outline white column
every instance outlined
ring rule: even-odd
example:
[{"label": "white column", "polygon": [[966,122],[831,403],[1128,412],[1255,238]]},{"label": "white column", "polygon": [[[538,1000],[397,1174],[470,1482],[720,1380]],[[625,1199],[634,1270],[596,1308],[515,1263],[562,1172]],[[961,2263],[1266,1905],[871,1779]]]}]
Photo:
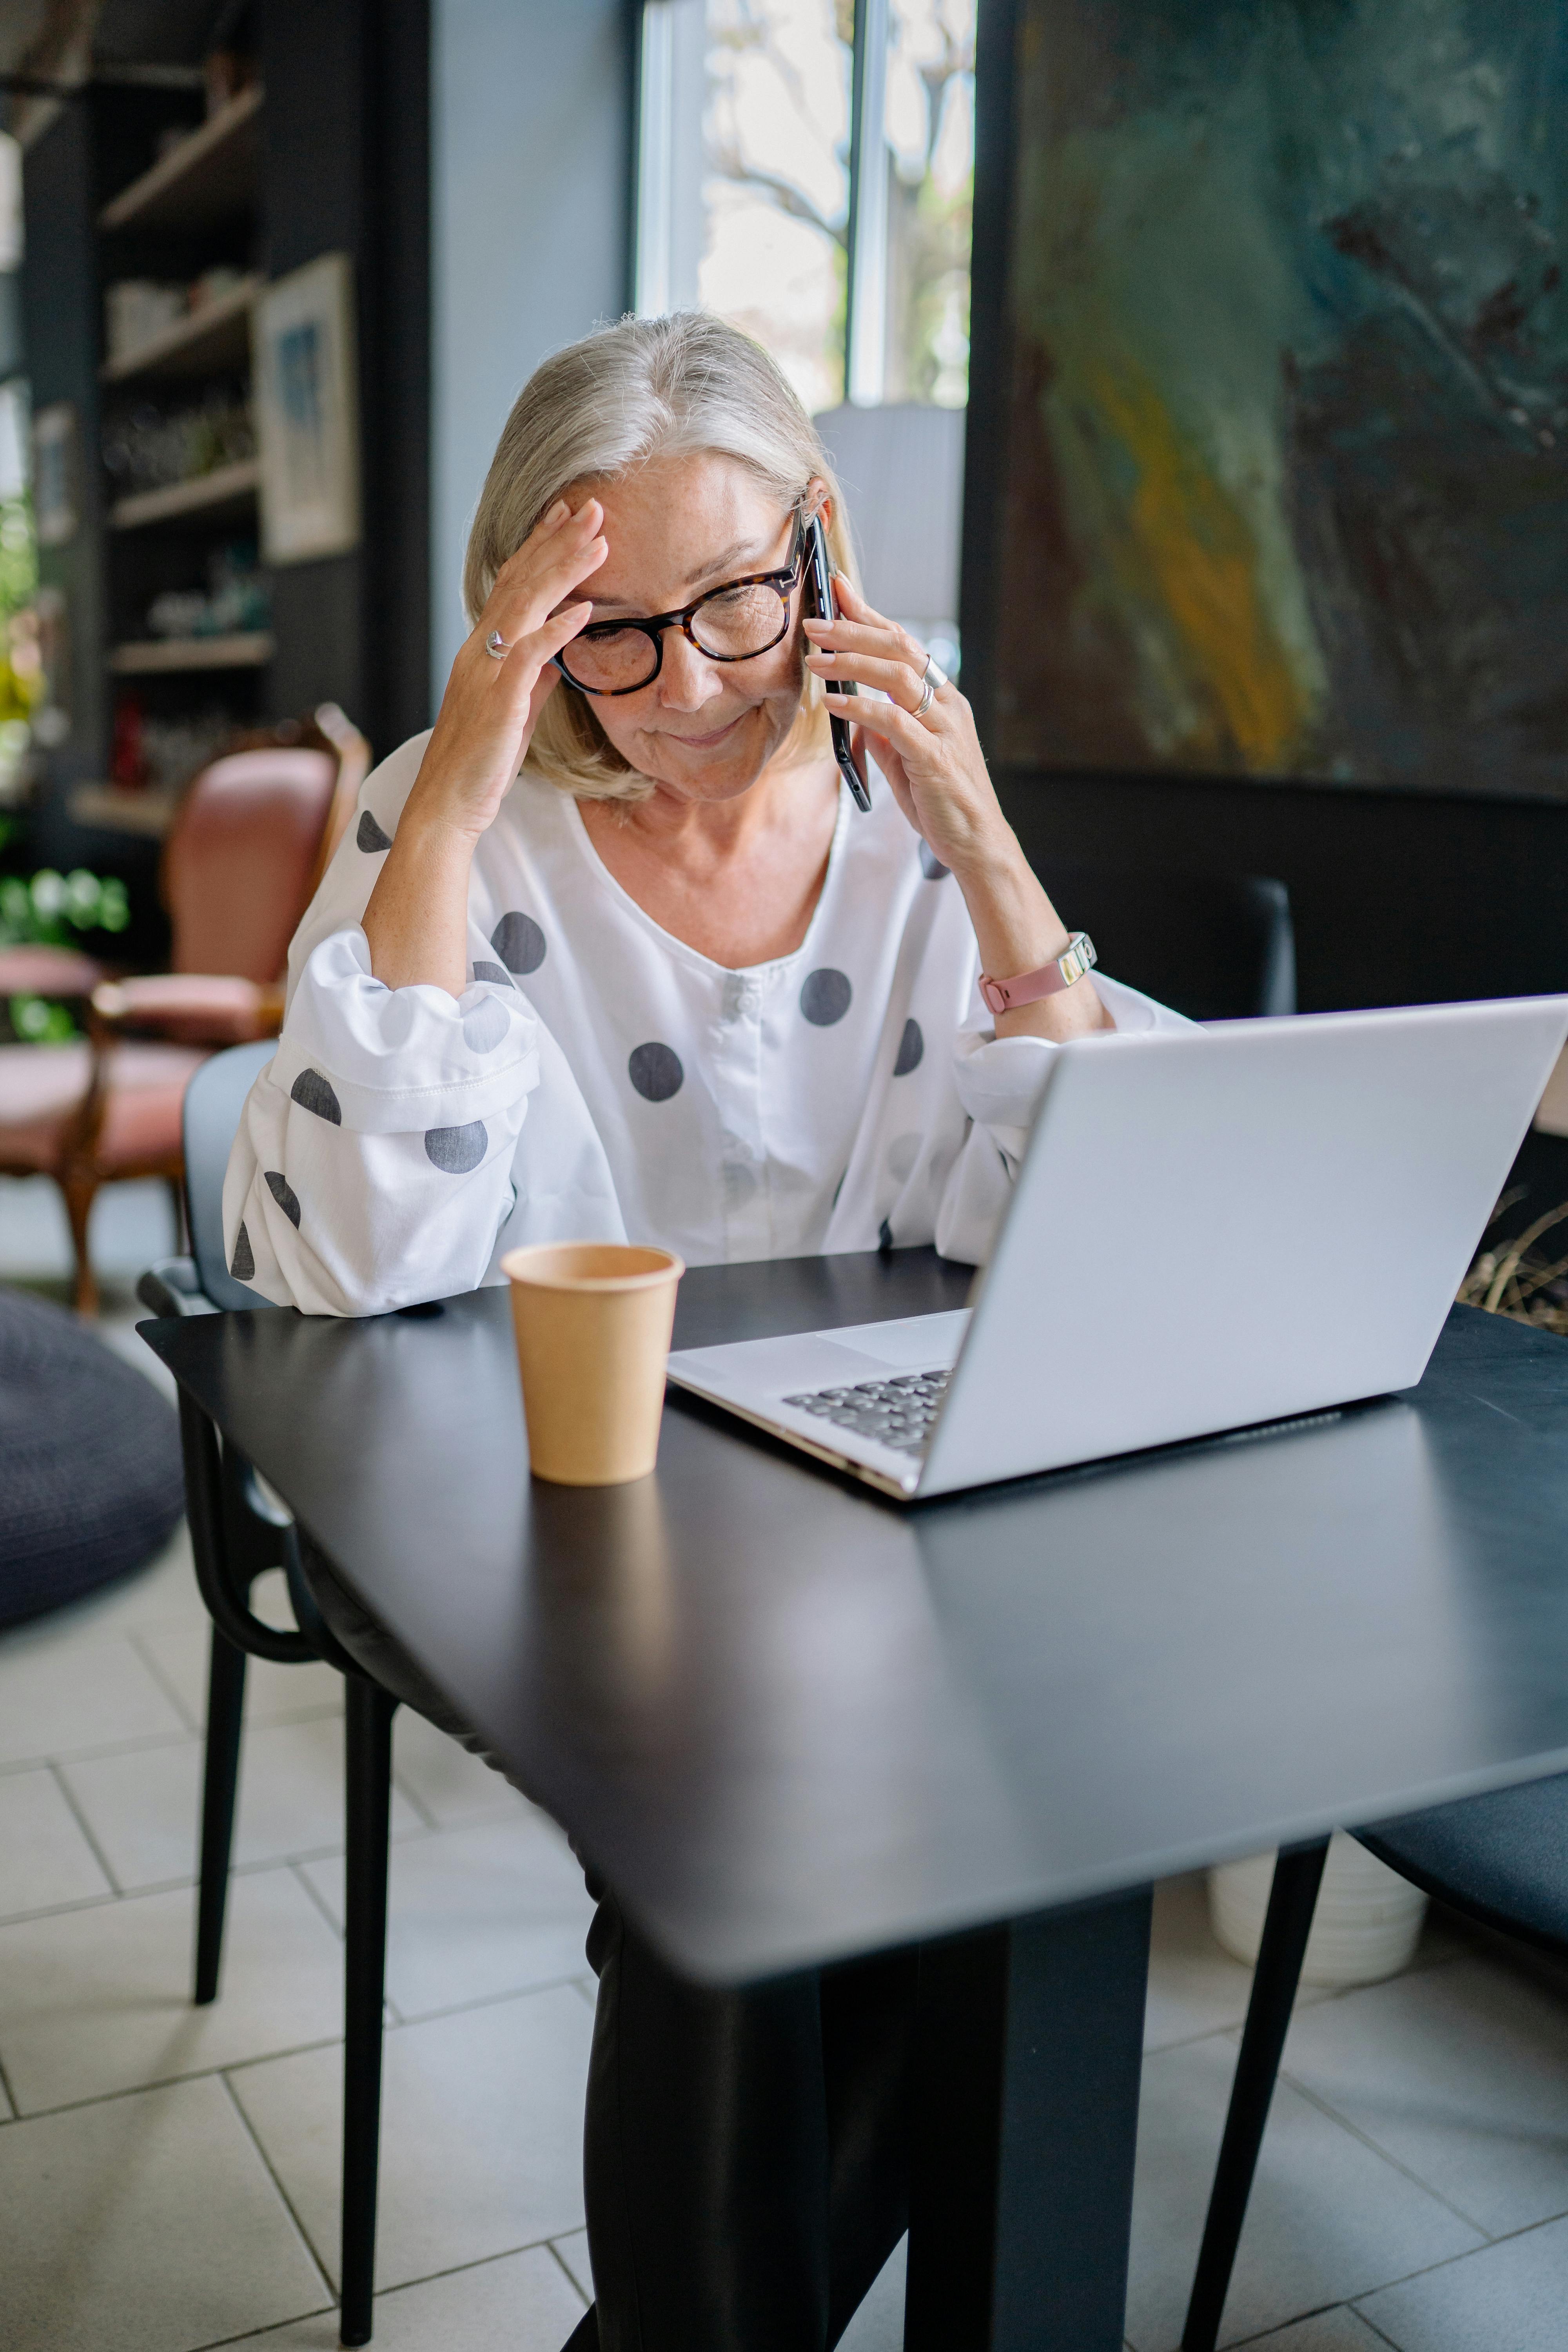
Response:
[{"label": "white column", "polygon": [[854,128],[855,155],[854,241],[849,258],[849,346],[847,355],[847,399],[855,405],[876,406],[883,401],[886,382],[888,165],[884,124],[889,30],[887,0],[863,0],[860,108]]},{"label": "white column", "polygon": [[634,304],[638,316],[654,316],[696,303],[704,226],[702,214],[703,113],[706,73],[706,23],[704,0],[645,0],[641,17],[635,283]]}]

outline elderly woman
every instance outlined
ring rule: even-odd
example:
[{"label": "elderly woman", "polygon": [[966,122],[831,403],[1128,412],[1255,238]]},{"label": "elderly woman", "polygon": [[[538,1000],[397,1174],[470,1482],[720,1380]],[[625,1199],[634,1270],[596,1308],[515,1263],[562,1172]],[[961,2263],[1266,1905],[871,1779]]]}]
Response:
[{"label": "elderly woman", "polygon": [[[1000,811],[964,698],[857,590],[845,504],[816,433],[775,365],[750,341],[709,316],[688,314],[610,327],[548,360],[522,390],[504,430],[473,524],[464,583],[474,628],[457,658],[434,730],[399,748],[365,782],[357,816],[294,942],[280,1045],[250,1097],[225,1187],[226,1234],[235,1276],[310,1313],[367,1314],[494,1283],[505,1250],[557,1236],[660,1243],[696,1263],[926,1243],[969,1262],[985,1257],[1057,1042],[1171,1018],[1129,989],[1085,977],[990,1019],[976,981],[1047,977],[1069,937]],[[597,2302],[578,2336],[620,2352],[816,2352],[834,2343],[904,2226],[900,2116],[910,1962],[886,1958],[736,1997],[693,1992],[669,1977],[601,1887],[589,1952],[600,1979],[586,2136],[587,2210]],[[336,1630],[390,1687],[462,1736],[412,1664],[324,1585]],[[837,567],[837,619],[803,618],[805,530],[820,516]],[[828,713],[852,720],[883,780],[861,814],[831,757]]]}]

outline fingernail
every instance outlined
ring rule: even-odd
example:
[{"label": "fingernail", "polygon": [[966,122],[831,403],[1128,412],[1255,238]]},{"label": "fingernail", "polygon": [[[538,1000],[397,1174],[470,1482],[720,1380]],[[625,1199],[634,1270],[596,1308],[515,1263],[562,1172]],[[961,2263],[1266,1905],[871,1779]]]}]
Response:
[{"label": "fingernail", "polygon": [[545,519],[548,522],[554,523],[563,519],[569,510],[567,501],[563,499],[557,500],[550,509]]}]

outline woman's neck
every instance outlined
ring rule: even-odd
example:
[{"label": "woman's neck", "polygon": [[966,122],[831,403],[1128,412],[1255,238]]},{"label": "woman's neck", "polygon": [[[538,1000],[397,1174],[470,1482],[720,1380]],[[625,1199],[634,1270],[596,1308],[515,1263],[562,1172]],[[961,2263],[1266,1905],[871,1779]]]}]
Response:
[{"label": "woman's neck", "polygon": [[727,969],[741,969],[793,954],[805,939],[825,880],[837,815],[838,781],[830,762],[821,761],[784,767],[773,761],[746,793],[715,803],[685,798],[658,786],[646,799],[633,803],[589,801],[579,803],[584,827],[600,860],[622,888],[666,931]]}]

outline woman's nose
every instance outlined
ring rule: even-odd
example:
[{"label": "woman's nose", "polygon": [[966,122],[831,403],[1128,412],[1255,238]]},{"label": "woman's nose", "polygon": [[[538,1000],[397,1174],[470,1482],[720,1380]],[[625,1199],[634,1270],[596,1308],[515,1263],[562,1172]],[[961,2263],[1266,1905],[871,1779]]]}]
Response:
[{"label": "woman's nose", "polygon": [[692,646],[680,630],[673,627],[665,633],[665,652],[657,688],[661,706],[682,710],[698,710],[723,691],[715,666]]}]

